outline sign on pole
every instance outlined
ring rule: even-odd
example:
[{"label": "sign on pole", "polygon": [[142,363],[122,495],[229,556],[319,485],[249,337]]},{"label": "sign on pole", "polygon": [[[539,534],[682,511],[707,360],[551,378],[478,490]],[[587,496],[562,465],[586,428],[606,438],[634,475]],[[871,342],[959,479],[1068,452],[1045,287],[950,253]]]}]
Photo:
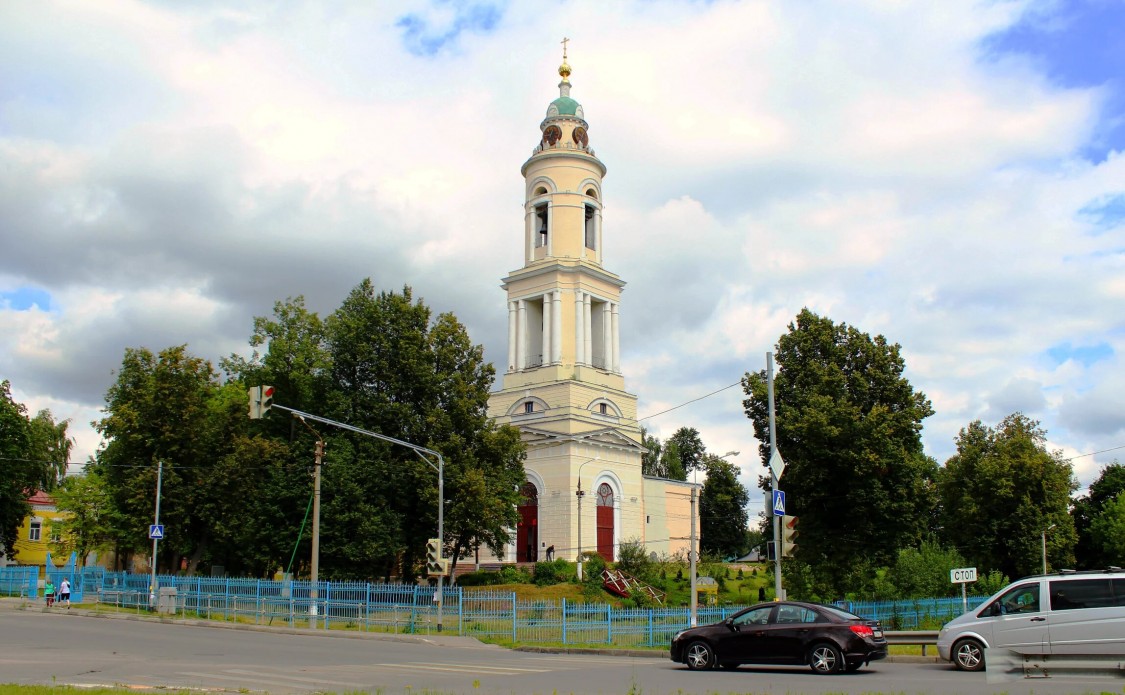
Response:
[{"label": "sign on pole", "polygon": [[149,539],[164,539],[164,528],[163,524],[151,524],[149,530]]},{"label": "sign on pole", "polygon": [[950,571],[951,583],[968,583],[977,581],[977,570],[974,566],[970,568],[963,568],[953,569]]},{"label": "sign on pole", "polygon": [[786,507],[784,491],[778,490],[774,490],[773,493],[773,504],[772,502],[773,514],[776,516],[784,516]]},{"label": "sign on pole", "polygon": [[775,449],[770,458],[769,462],[769,466],[774,477],[774,480],[779,480],[784,470],[786,465],[781,456],[779,450]]},{"label": "sign on pole", "polygon": [[973,582],[977,581],[977,569],[974,567],[970,568],[963,568],[953,569],[950,571],[951,583],[960,583],[962,587],[962,595],[963,611],[967,613],[967,583]]}]

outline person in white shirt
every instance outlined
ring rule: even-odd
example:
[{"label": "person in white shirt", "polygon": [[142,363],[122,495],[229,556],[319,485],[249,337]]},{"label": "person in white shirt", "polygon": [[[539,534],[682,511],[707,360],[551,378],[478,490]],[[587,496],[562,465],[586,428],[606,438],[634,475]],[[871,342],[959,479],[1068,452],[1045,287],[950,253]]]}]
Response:
[{"label": "person in white shirt", "polygon": [[61,582],[59,587],[58,602],[61,603],[65,600],[68,611],[70,607],[70,594],[71,592],[69,578],[64,577]]}]

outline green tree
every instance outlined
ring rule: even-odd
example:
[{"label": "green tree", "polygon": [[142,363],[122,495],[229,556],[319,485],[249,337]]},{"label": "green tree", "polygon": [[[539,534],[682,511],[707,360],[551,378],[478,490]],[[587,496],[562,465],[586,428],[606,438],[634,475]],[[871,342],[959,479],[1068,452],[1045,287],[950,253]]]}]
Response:
[{"label": "green tree", "polygon": [[662,449],[660,439],[649,434],[646,428],[641,427],[642,445],[645,449],[642,455],[642,474],[648,476],[662,477],[660,465]]},{"label": "green tree", "polygon": [[[937,465],[923,454],[921,439],[922,420],[934,413],[928,400],[902,376],[905,366],[898,344],[889,344],[883,336],[873,338],[846,324],[836,324],[804,308],[777,343],[776,358],[779,370],[775,380],[776,427],[779,450],[788,465],[779,485],[786,491],[788,511],[801,517],[801,541],[796,555],[813,569],[818,590],[838,594],[855,586],[850,577],[873,575],[872,567],[891,564],[901,549],[919,544],[935,503],[932,480]],[[764,464],[770,458],[767,376],[764,370],[744,377],[745,412],[752,421]]]},{"label": "green tree", "polygon": [[939,476],[939,492],[941,499],[941,533],[946,543],[955,547],[972,563],[984,571],[997,570],[1008,576],[1023,576],[1040,571],[1042,560],[1041,536],[1049,526],[1056,526],[1047,536],[1049,562],[1055,566],[1073,566],[1074,526],[1068,511],[1071,493],[1077,488],[1070,464],[1057,453],[1048,453],[1045,448],[1046,433],[1037,422],[1017,412],[1007,417],[994,429],[975,421],[961,431],[956,441],[957,453],[947,461]]},{"label": "green tree", "polygon": [[659,477],[675,480],[687,481],[687,472],[684,468],[677,443],[670,439],[665,442],[662,448],[661,457],[658,469]]},{"label": "green tree", "polygon": [[220,390],[210,362],[188,354],[186,346],[176,346],[156,354],[145,348],[127,349],[115,382],[106,393],[106,416],[94,424],[107,442],[98,452],[92,468],[105,480],[114,508],[125,528],[120,529],[118,554],[145,550],[150,545],[146,530],[152,521],[157,485],[158,462],[163,461],[161,492],[161,522],[167,527],[161,557],[165,570],[175,566],[181,556],[191,556],[196,563],[212,541],[212,519],[204,512],[215,491],[209,490],[210,470],[223,452],[217,443],[224,439],[223,425],[245,421],[245,396],[237,400],[228,390],[225,400],[214,401]]},{"label": "green tree", "polygon": [[0,539],[5,554],[9,557],[15,557],[15,546],[20,526],[31,510],[28,498],[42,477],[40,467],[29,458],[31,437],[30,426],[24,405],[14,401],[10,392],[10,382],[4,379],[0,384],[0,473],[0,530]]},{"label": "green tree", "polygon": [[748,492],[738,479],[739,469],[735,464],[715,456],[704,456],[702,460],[708,474],[700,497],[701,552],[721,558],[742,556],[748,549],[748,517],[746,506],[749,500]]},{"label": "green tree", "polygon": [[83,473],[67,476],[53,492],[57,510],[62,513],[59,520],[60,540],[57,549],[63,552],[76,552],[80,565],[92,551],[113,551],[120,538],[120,530],[126,527],[111,501],[109,491],[102,476],[89,466]]},{"label": "green tree", "polygon": [[41,410],[29,422],[29,443],[28,458],[35,462],[41,473],[37,486],[48,492],[53,491],[66,475],[70,453],[73,447],[73,441],[67,434],[69,421],[56,422],[50,410]]},{"label": "green tree", "polygon": [[675,444],[679,457],[679,466],[686,474],[698,470],[704,470],[707,466],[705,458],[707,452],[698,432],[695,428],[681,427],[675,431],[669,441]]},{"label": "green tree", "polygon": [[1103,505],[1100,511],[1092,520],[1090,527],[1090,537],[1093,548],[1104,558],[1110,561],[1106,566],[1112,565],[1120,567],[1125,559],[1125,494],[1119,494],[1114,498]]},{"label": "green tree", "polygon": [[1072,515],[1078,539],[1075,551],[1077,567],[1083,569],[1096,569],[1121,564],[1121,557],[1107,556],[1103,550],[1104,546],[1102,542],[1093,538],[1092,527],[1094,519],[1100,515],[1105,507],[1121,496],[1125,489],[1125,466],[1115,461],[1105,467],[1091,484],[1086,494],[1074,501]]},{"label": "green tree", "polygon": [[933,541],[929,540],[923,542],[919,548],[906,548],[901,550],[895,563],[887,575],[897,592],[896,598],[921,598],[947,596],[959,593],[959,587],[950,582],[950,570],[965,566],[965,560],[956,550],[944,548]]},{"label": "green tree", "polygon": [[[447,541],[454,551],[485,545],[497,550],[508,543],[508,529],[515,526],[519,484],[524,480],[524,449],[516,430],[496,427],[487,416],[488,393],[494,378],[494,368],[483,360],[483,348],[472,344],[463,326],[449,313],[432,320],[427,305],[414,299],[409,286],[400,293],[375,291],[369,279],[357,286],[327,322],[327,342],[332,361],[328,402],[333,417],[368,430],[441,452],[444,458]],[[337,542],[338,557],[351,560],[350,573],[377,568],[384,574],[397,570],[408,577],[423,557],[426,540],[437,532],[438,477],[430,465],[409,449],[362,436],[347,435],[349,462],[338,459],[326,472],[325,514],[361,514],[380,530],[366,537],[328,538],[328,547]]]}]

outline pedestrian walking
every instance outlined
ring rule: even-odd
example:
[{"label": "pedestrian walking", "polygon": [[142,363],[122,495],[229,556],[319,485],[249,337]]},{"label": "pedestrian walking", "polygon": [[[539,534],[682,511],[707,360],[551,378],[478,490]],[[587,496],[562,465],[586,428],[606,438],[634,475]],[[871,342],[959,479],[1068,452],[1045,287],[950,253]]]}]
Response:
[{"label": "pedestrian walking", "polygon": [[50,579],[47,579],[44,588],[44,594],[46,605],[49,609],[53,604],[55,599],[55,587],[53,583]]},{"label": "pedestrian walking", "polygon": [[65,576],[60,583],[58,599],[60,603],[65,601],[68,611],[70,607],[70,597],[71,591],[69,579]]}]

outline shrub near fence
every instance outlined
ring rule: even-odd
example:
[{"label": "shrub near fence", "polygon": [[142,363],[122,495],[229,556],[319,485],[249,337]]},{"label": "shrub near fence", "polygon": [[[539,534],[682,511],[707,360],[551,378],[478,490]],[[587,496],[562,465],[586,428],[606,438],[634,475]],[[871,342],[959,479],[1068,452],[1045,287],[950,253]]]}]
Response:
[{"label": "shrub near fence", "polygon": [[[311,582],[160,575],[157,579],[158,588],[175,592],[159,599],[161,610],[183,616],[264,624],[403,633],[437,633],[436,588],[428,585],[345,582],[318,582],[314,601]],[[665,647],[676,632],[690,626],[689,608],[618,609],[611,605],[568,601],[520,601],[515,593],[444,586],[443,632],[511,642],[634,647]],[[960,597],[890,602],[837,602],[844,609],[881,622],[885,630],[906,630],[938,625],[962,613]],[[81,579],[88,598],[104,605],[139,612],[150,611],[149,575],[84,570]],[[720,622],[745,606],[698,607],[698,624]],[[15,569],[35,572],[35,568],[0,568],[0,592]],[[970,609],[983,603],[984,597],[969,597]]]}]

